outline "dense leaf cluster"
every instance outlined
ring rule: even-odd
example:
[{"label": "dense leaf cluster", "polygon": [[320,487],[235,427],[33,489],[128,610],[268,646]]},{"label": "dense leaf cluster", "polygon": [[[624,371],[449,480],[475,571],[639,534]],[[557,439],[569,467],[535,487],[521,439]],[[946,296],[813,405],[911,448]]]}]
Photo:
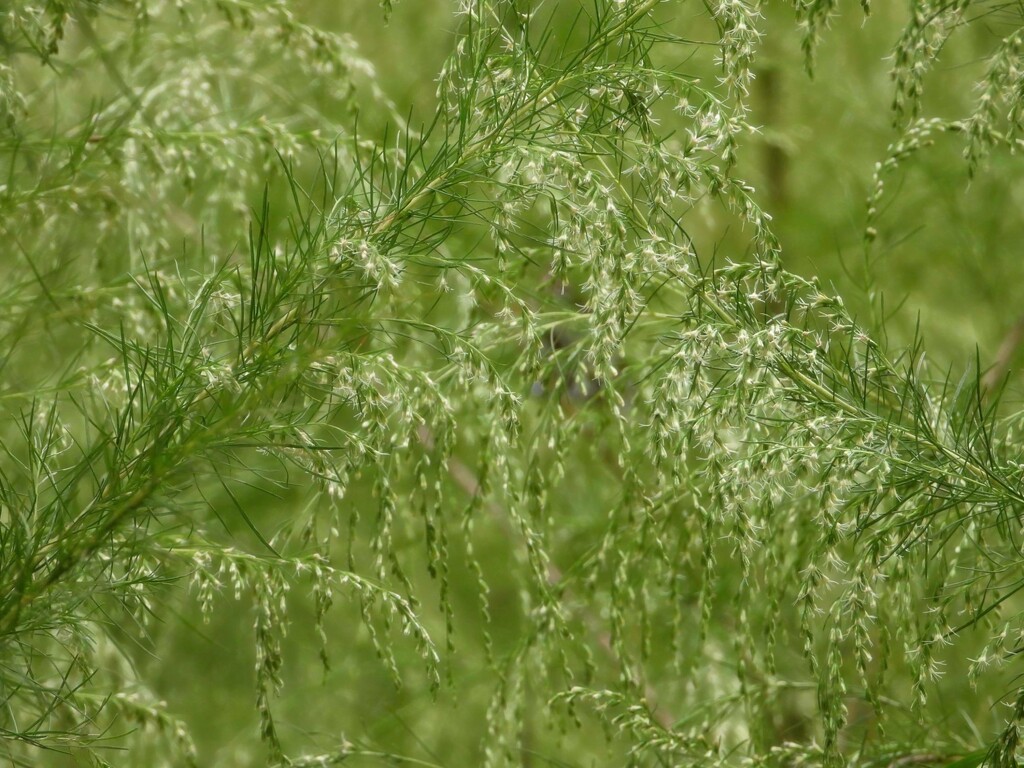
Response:
[{"label": "dense leaf cluster", "polygon": [[[483,724],[457,735],[478,764],[641,765],[1016,765],[1024,696],[1013,660],[1023,642],[1021,414],[999,400],[1008,362],[979,361],[960,378],[931,366],[919,339],[904,349],[887,341],[884,324],[857,318],[831,289],[791,268],[763,195],[743,178],[744,156],[759,140],[751,104],[767,19],[797,27],[812,75],[838,2],[798,0],[784,12],[754,0],[602,0],[588,4],[493,0],[461,1],[430,115],[398,110],[352,38],[303,20],[302,5],[273,0],[12,1],[0,15],[0,229],[7,252],[0,289],[0,409],[0,754],[14,765],[200,764],[187,715],[162,703],[150,655],[193,675],[164,639],[182,612],[214,624],[221,610],[247,617],[262,754],[231,759],[307,766],[395,760],[435,765],[371,743],[348,722],[323,742],[282,730],[275,708],[289,667],[306,661],[289,653],[289,627],[310,626],[325,677],[344,689],[369,662],[438,710],[460,695]],[[913,0],[892,53],[892,145],[876,167],[863,231],[866,259],[879,246],[889,179],[939,135],[961,136],[965,173],[984,174],[989,153],[1016,149],[1024,100],[1020,8],[1010,3]],[[1005,31],[971,50],[983,63],[975,107],[959,115],[927,113],[928,79],[954,38],[989,22]],[[444,714],[412,723],[423,741],[445,731]],[[676,27],[681,14],[697,20],[685,38]]]}]

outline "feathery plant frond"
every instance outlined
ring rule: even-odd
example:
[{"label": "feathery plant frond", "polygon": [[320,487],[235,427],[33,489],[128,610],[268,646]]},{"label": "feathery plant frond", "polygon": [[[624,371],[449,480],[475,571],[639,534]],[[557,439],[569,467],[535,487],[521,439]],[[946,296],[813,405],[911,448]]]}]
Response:
[{"label": "feathery plant frond", "polygon": [[[1023,640],[1020,417],[985,384],[981,360],[960,377],[934,369],[919,337],[905,349],[891,346],[817,279],[795,273],[757,190],[740,176],[756,127],[751,103],[769,3],[721,0],[697,8],[712,45],[675,34],[677,3],[637,0],[568,4],[467,0],[458,5],[452,49],[437,79],[434,114],[400,113],[352,36],[320,30],[286,2],[17,2],[1,20],[2,228],[10,251],[0,303],[4,339],[0,481],[0,755],[20,764],[202,764],[184,714],[172,713],[144,656],[165,652],[173,616],[191,611],[210,627],[235,601],[248,604],[258,732],[271,765],[329,765],[360,761],[437,765],[353,734],[326,745],[301,739],[277,710],[292,660],[289,629],[307,623],[324,676],[344,683],[370,655],[393,684],[436,703],[465,694],[482,722],[469,753],[488,767],[581,759],[631,765],[1017,765],[1024,697],[1014,665]],[[965,134],[965,174],[979,172],[987,152],[1016,145],[1021,103],[1019,10],[1012,4],[915,1],[893,53],[897,137],[877,166],[865,232],[878,246],[885,178],[942,132]],[[921,118],[927,82],[958,29],[970,29],[976,13],[1013,28],[987,51],[977,105],[967,117]],[[794,5],[808,67],[839,4],[802,0]],[[951,719],[945,667],[976,688]]]}]

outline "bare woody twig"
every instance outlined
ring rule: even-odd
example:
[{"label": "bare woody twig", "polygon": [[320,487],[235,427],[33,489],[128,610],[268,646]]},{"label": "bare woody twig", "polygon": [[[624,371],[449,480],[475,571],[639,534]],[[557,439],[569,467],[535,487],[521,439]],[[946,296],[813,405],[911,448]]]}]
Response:
[{"label": "bare woody twig", "polygon": [[981,388],[983,396],[987,396],[992,391],[1000,386],[1008,372],[1013,359],[1024,338],[1024,316],[1023,314],[1005,335],[998,349],[994,363],[983,376],[981,380]]}]

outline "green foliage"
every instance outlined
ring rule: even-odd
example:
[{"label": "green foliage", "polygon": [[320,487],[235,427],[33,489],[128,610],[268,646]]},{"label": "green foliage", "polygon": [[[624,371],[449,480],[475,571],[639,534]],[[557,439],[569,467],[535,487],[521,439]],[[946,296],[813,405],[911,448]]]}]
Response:
[{"label": "green foliage", "polygon": [[[372,25],[320,7],[280,0],[13,0],[0,16],[0,226],[7,249],[0,292],[0,409],[0,754],[13,765],[824,765],[1018,765],[1024,700],[1015,658],[1024,643],[1022,410],[1012,372],[1014,338],[999,310],[1018,301],[1010,258],[989,254],[989,301],[949,302],[950,289],[986,291],[950,269],[924,280],[898,261],[909,235],[904,220],[949,195],[958,214],[935,224],[925,244],[1018,242],[1017,205],[992,213],[991,195],[1019,195],[1013,157],[1022,120],[1021,9],[1016,3],[912,0],[908,11],[834,2],[600,0],[590,3],[464,0],[457,8],[382,4]],[[860,104],[840,117],[776,86],[842,92],[836,53],[870,60]],[[996,311],[987,335],[970,343],[943,328],[883,303],[887,290],[956,318]],[[859,253],[859,267],[830,257],[835,211],[849,219],[840,248]],[[858,177],[852,197],[814,163],[827,157]],[[447,46],[440,72],[400,72],[432,57],[431,41]]]}]

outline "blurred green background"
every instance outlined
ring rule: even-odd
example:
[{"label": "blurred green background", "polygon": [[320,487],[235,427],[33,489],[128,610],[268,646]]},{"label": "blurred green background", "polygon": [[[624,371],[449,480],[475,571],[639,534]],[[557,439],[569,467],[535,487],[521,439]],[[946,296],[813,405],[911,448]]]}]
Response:
[{"label": "blurred green background", "polygon": [[[890,175],[874,242],[863,237],[874,168],[900,134],[893,125],[889,56],[907,18],[904,3],[878,3],[867,21],[854,3],[846,3],[817,49],[814,77],[808,75],[791,3],[768,0],[751,100],[751,121],[760,131],[742,140],[738,173],[752,181],[762,206],[772,215],[787,269],[819,280],[844,299],[865,327],[897,348],[912,342],[918,329],[940,371],[948,368],[955,379],[978,358],[986,365],[1023,314],[1024,261],[1019,251],[1024,233],[1022,159],[1004,152],[994,154],[973,180],[969,179],[961,137],[942,135]],[[357,608],[340,596],[329,618],[330,671],[319,665],[310,596],[294,588],[278,722],[285,747],[334,749],[346,736],[366,749],[407,755],[411,764],[457,766],[480,765],[487,736],[485,719],[500,681],[486,660],[475,578],[453,556],[456,654],[444,662],[453,682],[431,699],[426,678],[411,671],[398,689],[375,657]],[[358,126],[364,139],[381,140],[391,113],[427,123],[435,108],[436,77],[456,38],[455,3],[438,0],[399,2],[387,24],[376,1],[327,2],[306,0],[290,3],[293,15],[306,24],[349,36],[373,69],[356,95],[330,93],[328,81],[311,83],[299,68],[273,60],[273,48],[253,49],[258,72],[274,84],[281,99],[234,93],[238,124],[279,118],[298,131]],[[166,590],[174,611],[151,617],[153,640],[129,652],[141,676],[194,733],[202,765],[259,765],[266,759],[255,728],[251,605],[221,594],[209,624],[203,623],[197,604]],[[182,181],[168,164],[164,199],[174,200],[149,227],[160,233],[164,257],[205,238],[211,251],[227,252],[245,242],[247,209],[258,207],[264,179],[281,179],[276,157],[257,153],[231,201],[203,196],[211,178]],[[109,187],[101,178],[83,191],[80,212],[60,219],[49,240],[32,246],[50,254],[53,279],[70,290],[89,269],[103,270],[115,285],[140,256],[129,227],[103,230],[104,196],[144,208],[139,190]],[[923,113],[955,120],[972,112],[984,57],[1015,20],[997,12],[951,40],[927,82]],[[18,61],[18,76],[35,98],[24,127],[27,135],[55,122],[70,124],[118,91],[102,61],[91,59],[72,82],[28,59]],[[540,700],[528,698],[522,765],[619,765],[624,756],[591,721],[580,730],[535,708]],[[491,592],[493,652],[499,660],[524,641],[516,568],[499,525],[475,541]],[[238,484],[233,495],[261,530],[273,532],[280,521],[312,502],[314,493]],[[710,205],[693,212],[688,223],[698,240],[712,245],[715,260],[743,259],[748,236],[725,211]],[[700,2],[668,2],[654,13],[666,33],[712,44],[718,36]],[[415,515],[403,515],[396,532],[399,553],[420,595],[435,596]],[[65,338],[41,356],[31,344],[15,350],[14,380],[37,381],[63,365],[77,341]],[[714,45],[657,47],[660,65],[700,78],[717,78]],[[552,509],[602,506],[602,467],[595,462],[593,475],[560,484]],[[811,713],[814,691],[795,692],[778,718],[780,739],[804,737],[798,721]],[[964,681],[950,686],[977,702],[968,708],[985,734],[996,720],[988,706],[1001,691],[973,695]],[[68,243],[96,237],[105,256],[94,265],[61,259]],[[593,530],[567,519],[559,536],[565,553],[586,551]],[[222,51],[196,44],[210,60],[231,59],[247,38],[236,33],[222,38]],[[44,158],[35,167],[10,163],[18,172],[59,185],[59,172]],[[259,547],[246,526],[230,524],[218,534],[243,549]],[[370,484],[356,481],[345,505],[373,509]],[[436,638],[445,638],[444,617],[426,596],[422,610]],[[297,169],[313,180],[319,164],[301,146],[293,154]],[[796,671],[803,665],[795,637],[779,665]],[[417,670],[414,648],[398,640],[400,668]],[[555,23],[570,23],[576,3],[549,8]],[[72,31],[65,45],[68,59],[89,46]],[[107,19],[97,28],[101,36],[115,37],[123,22]],[[234,501],[213,492],[200,501],[229,510]],[[662,133],[672,132],[672,110],[656,111]],[[542,696],[550,687],[535,678],[521,683]],[[269,193],[286,208],[288,191],[279,183]],[[1020,381],[1011,374],[1007,399],[1019,400]],[[174,21],[160,17],[153,22],[157,38]],[[663,680],[666,699],[683,681]],[[729,617],[722,616],[722,643],[728,642]],[[9,277],[21,268],[13,261],[2,268]],[[369,532],[372,512],[359,523]]]},{"label": "blurred green background", "polygon": [[[939,135],[934,146],[908,159],[888,181],[876,241],[865,243],[866,201],[872,189],[874,167],[900,135],[893,124],[889,55],[907,19],[903,3],[877,3],[869,20],[849,3],[817,49],[814,77],[808,76],[791,4],[775,1],[765,3],[765,29],[751,97],[752,121],[761,131],[742,142],[738,174],[752,180],[760,203],[773,216],[787,268],[832,287],[876,335],[885,331],[894,347],[910,344],[919,327],[930,357],[957,377],[976,360],[993,361],[1000,342],[1023,314],[1024,262],[1019,251],[1024,233],[1022,159],[1000,152],[970,181],[960,137]],[[485,736],[484,716],[497,684],[482,655],[474,586],[456,590],[455,688],[443,687],[435,704],[415,680],[396,692],[381,666],[372,659],[353,607],[340,605],[329,630],[336,656],[332,670],[324,676],[309,650],[315,643],[308,622],[296,615],[289,641],[280,716],[285,737],[300,742],[313,735],[327,747],[343,733],[437,765],[478,765]],[[174,710],[186,714],[204,754],[217,756],[210,764],[242,764],[260,759],[250,711],[252,662],[245,609],[226,603],[208,627],[167,626],[152,662],[159,689]],[[398,4],[389,24],[383,24],[374,2],[296,3],[296,12],[314,24],[352,34],[399,112],[426,117],[433,110],[436,75],[454,41],[453,3],[435,1]],[[977,95],[972,85],[984,71],[978,62],[1006,29],[998,15],[951,41],[942,61],[927,81],[924,114],[956,119],[971,112]],[[598,758],[600,734],[547,723],[541,712],[529,716],[523,765],[616,765],[615,749]],[[503,581],[505,549],[497,540],[481,553],[494,594],[494,635],[498,657],[514,648],[520,628],[514,583]],[[672,2],[656,10],[666,33],[713,42],[716,33],[699,3]],[[746,233],[730,231],[730,217],[710,207],[688,223],[718,243],[718,259],[741,259]],[[670,46],[659,50],[660,62],[687,74],[715,78],[714,50],[673,52]],[[568,487],[554,508],[569,509],[594,495],[595,482]],[[813,704],[813,691],[793,697],[792,707],[805,717]],[[972,710],[982,725],[995,715],[982,695]],[[269,523],[276,513],[256,494],[250,503]],[[785,660],[796,669],[802,664],[795,640]],[[417,535],[410,531],[408,558],[416,559]],[[659,113],[665,133],[671,131],[672,112]],[[452,584],[473,584],[468,574],[455,573]],[[198,623],[194,609],[181,608],[191,625]],[[1016,397],[1018,381],[1011,378],[1008,398]],[[565,755],[579,755],[579,762],[561,762]],[[782,736],[798,739],[800,728]]]}]

